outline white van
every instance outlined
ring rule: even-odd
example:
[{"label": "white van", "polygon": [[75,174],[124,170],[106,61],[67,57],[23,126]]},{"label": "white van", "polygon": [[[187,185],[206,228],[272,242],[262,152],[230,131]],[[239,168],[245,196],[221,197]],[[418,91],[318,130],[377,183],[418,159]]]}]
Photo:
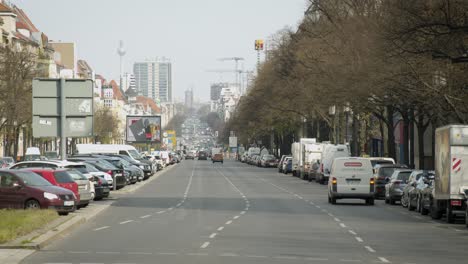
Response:
[{"label": "white van", "polygon": [[346,158],[338,158],[334,159],[330,174],[330,179],[328,185],[328,199],[329,203],[336,204],[336,199],[343,199],[347,198],[352,199],[364,199],[368,205],[374,205],[375,182],[373,176],[373,169],[371,161],[368,158],[352,157]]},{"label": "white van", "polygon": [[316,178],[316,181],[322,184],[324,184],[329,180],[331,168],[333,162],[335,158],[350,157],[349,145],[340,144],[336,145],[330,144],[325,144],[323,147],[322,157],[320,162],[321,162],[319,169],[320,170]]},{"label": "white van", "polygon": [[136,162],[139,163],[142,158],[140,154],[136,149],[136,148],[130,145],[123,145],[103,144],[76,144],[77,154],[122,154],[128,156]]}]

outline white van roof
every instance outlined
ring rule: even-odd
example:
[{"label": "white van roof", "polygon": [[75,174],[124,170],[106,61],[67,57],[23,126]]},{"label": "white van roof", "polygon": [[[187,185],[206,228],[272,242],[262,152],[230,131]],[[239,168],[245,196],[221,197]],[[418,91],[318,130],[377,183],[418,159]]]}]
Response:
[{"label": "white van roof", "polygon": [[135,147],[128,145],[123,145],[103,144],[77,144],[76,147],[79,154],[103,153],[119,153],[120,150],[136,150]]}]

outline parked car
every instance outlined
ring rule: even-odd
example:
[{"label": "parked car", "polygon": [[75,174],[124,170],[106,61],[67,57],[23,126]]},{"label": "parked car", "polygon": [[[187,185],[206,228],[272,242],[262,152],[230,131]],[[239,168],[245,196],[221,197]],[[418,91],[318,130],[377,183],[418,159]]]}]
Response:
[{"label": "parked car", "polygon": [[10,166],[6,160],[2,159],[0,159],[0,169],[4,169],[9,167]]},{"label": "parked car", "polygon": [[78,184],[75,182],[70,174],[68,174],[68,169],[62,169],[40,168],[27,168],[19,171],[27,171],[35,173],[43,178],[52,184],[52,185],[67,189],[73,192],[75,196],[75,205],[77,209],[80,202],[81,204],[81,199],[79,191]]},{"label": "parked car", "polygon": [[280,172],[281,174],[283,167],[283,163],[288,155],[282,155],[279,161],[277,166],[279,174]]},{"label": "parked car", "polygon": [[[72,157],[67,159],[70,161],[77,161],[90,164],[100,171],[108,174],[112,177],[115,182],[116,186],[116,189],[120,189],[126,186],[127,184],[127,176],[123,175],[128,173],[129,172],[124,172],[124,174],[121,168],[117,168],[111,163],[103,159],[90,157]],[[113,186],[112,184],[112,188],[113,190]]]},{"label": "parked car", "polygon": [[93,183],[95,191],[95,195],[94,199],[95,201],[104,199],[105,198],[109,197],[110,192],[110,188],[111,188],[107,180],[102,176],[91,176],[95,179],[93,179]]},{"label": "parked car", "polygon": [[72,173],[73,178],[79,186],[80,198],[77,206],[78,210],[79,208],[87,206],[93,198],[92,188],[94,188],[88,178],[80,173],[80,170],[86,173],[86,169],[85,165],[81,163],[65,161],[57,160],[37,160],[33,161],[28,161],[20,162],[11,167],[11,169],[16,169],[33,168],[37,169],[42,168],[50,168],[54,169],[61,168],[73,170],[77,171],[78,173]]},{"label": "parked car", "polygon": [[425,187],[421,189],[420,198],[420,213],[423,215],[427,215],[432,209],[432,208],[434,200],[433,194],[434,196],[434,187],[435,175],[430,175],[427,179],[423,178],[424,184],[425,182]]},{"label": "parked car", "polygon": [[143,172],[144,173],[138,176],[138,181],[145,180],[149,178],[153,175],[152,162],[147,160],[142,160],[136,161],[128,156],[120,154],[106,154],[106,156],[115,157],[120,158],[126,164],[129,166],[134,166],[132,167],[137,168]]},{"label": "parked car", "polygon": [[275,156],[269,154],[267,155],[263,155],[260,161],[260,166],[263,167],[267,168],[268,167],[277,167],[278,165],[278,161]]},{"label": "parked car", "polygon": [[349,198],[354,199],[364,199],[367,205],[374,205],[375,181],[373,177],[373,171],[371,162],[369,159],[356,157],[347,157],[345,158],[338,158],[334,159],[331,169],[328,185],[328,202],[332,204],[336,204],[337,199],[345,199]]},{"label": "parked car", "polygon": [[416,200],[419,192],[418,187],[422,187],[417,185],[419,181],[423,175],[428,175],[429,171],[419,170],[414,170],[411,174],[408,179],[408,183],[407,184],[403,190],[403,193],[400,201],[402,206],[406,208],[410,205],[409,210],[411,211],[415,209],[416,207]]},{"label": "parked car", "polygon": [[292,157],[287,157],[284,162],[283,165],[283,169],[282,169],[284,174],[292,173]]},{"label": "parked car", "polygon": [[[412,182],[413,188],[409,190],[408,197],[408,204],[407,206],[410,211],[415,210],[416,208],[417,212],[421,212],[421,194],[423,189],[426,188],[429,179],[434,179],[435,175],[435,171],[419,171],[418,176],[417,174],[417,179],[413,184]],[[407,184],[410,185],[411,183]]]},{"label": "parked car", "polygon": [[64,188],[52,185],[52,184],[40,176],[32,172],[15,170],[0,170],[0,208],[29,209],[53,209],[57,211],[59,215],[67,215],[75,210],[76,198],[74,192]]},{"label": "parked car", "polygon": [[406,169],[407,167],[406,165],[396,164],[378,164],[374,166],[374,178],[376,182],[375,198],[380,199],[385,198],[385,185],[387,184],[388,180],[396,169]]},{"label": "parked car", "polygon": [[407,184],[409,182],[408,181],[410,174],[411,176],[412,170],[406,169],[398,169],[393,171],[393,173],[391,177],[387,180],[386,179],[387,183],[385,186],[385,202],[394,205],[397,201],[401,201],[401,198],[403,194],[403,190]]}]

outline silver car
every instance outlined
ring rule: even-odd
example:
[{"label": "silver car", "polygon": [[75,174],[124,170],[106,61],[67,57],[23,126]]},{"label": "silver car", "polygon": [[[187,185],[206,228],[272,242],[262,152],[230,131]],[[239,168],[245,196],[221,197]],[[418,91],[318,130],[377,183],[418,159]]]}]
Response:
[{"label": "silver car", "polygon": [[77,183],[80,196],[80,202],[77,206],[79,207],[77,208],[86,207],[89,203],[94,197],[91,191],[91,182],[85,175],[80,172],[76,170],[69,170],[68,172],[75,182]]},{"label": "silver car", "polygon": [[407,184],[410,176],[413,171],[414,170],[402,169],[398,169],[393,172],[392,176],[388,179],[387,178],[387,183],[385,186],[385,202],[394,205],[396,201],[401,201],[401,199],[403,195],[403,191]]}]

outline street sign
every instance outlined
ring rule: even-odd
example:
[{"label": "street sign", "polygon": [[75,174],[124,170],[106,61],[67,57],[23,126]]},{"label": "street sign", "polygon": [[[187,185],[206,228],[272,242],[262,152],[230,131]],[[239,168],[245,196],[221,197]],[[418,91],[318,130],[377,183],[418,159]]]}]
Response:
[{"label": "street sign", "polygon": [[[33,136],[37,138],[44,137],[60,137],[62,126],[61,122],[62,112],[65,116],[65,122],[64,127],[65,137],[88,137],[93,136],[93,84],[92,80],[65,79],[63,90],[61,86],[61,79],[34,79],[32,92],[33,98],[32,102],[33,114],[33,120],[32,124],[33,130]],[[63,112],[61,108],[61,91],[63,91],[65,99]]]},{"label": "street sign", "polygon": [[238,147],[237,146],[237,137],[229,137],[229,147],[234,148]]},{"label": "street sign", "polygon": [[61,158],[66,160],[66,147],[67,137],[88,137],[93,136],[93,90],[94,86],[92,80],[78,79],[65,79],[34,79],[32,90],[32,108],[33,118],[32,123],[33,137],[60,137],[61,146],[60,148]]}]

